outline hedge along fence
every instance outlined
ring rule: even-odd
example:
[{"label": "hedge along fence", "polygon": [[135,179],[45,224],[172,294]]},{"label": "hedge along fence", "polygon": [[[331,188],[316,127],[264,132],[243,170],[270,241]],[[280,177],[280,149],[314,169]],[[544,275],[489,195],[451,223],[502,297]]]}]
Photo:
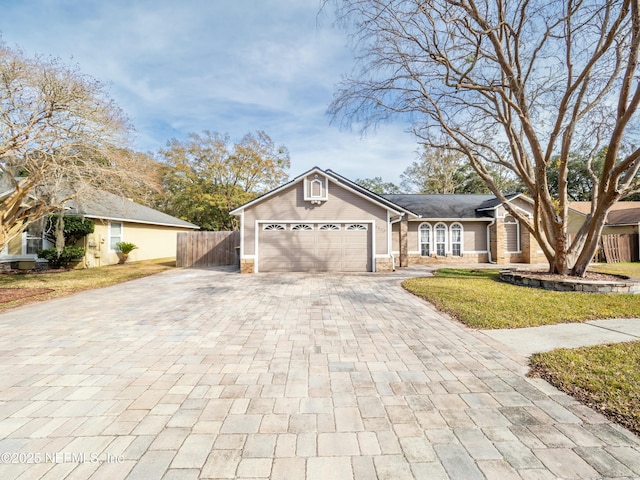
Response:
[{"label": "hedge along fence", "polygon": [[194,266],[201,267],[229,265],[236,265],[239,261],[239,256],[240,232],[236,231],[229,232],[225,231],[206,231],[204,232],[179,232],[177,235],[177,242],[176,263],[177,267],[190,267]]}]

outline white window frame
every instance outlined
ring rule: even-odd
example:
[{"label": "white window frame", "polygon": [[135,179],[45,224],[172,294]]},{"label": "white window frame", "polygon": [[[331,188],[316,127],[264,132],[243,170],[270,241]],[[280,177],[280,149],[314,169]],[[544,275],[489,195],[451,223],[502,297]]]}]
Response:
[{"label": "white window frame", "polygon": [[[419,225],[418,232],[418,250],[421,256],[431,256],[433,253],[432,245],[433,247],[433,228],[431,224],[427,222],[424,222]],[[428,227],[428,235],[427,242],[421,241],[423,240],[422,231],[423,227]],[[422,247],[426,243],[428,246],[428,251],[429,251],[428,255],[424,255]]]},{"label": "white window frame", "polygon": [[[451,255],[457,257],[463,257],[464,245],[463,246],[464,239],[464,229],[462,224],[457,222],[451,224],[449,229],[450,237],[450,247]],[[454,227],[459,227],[460,231],[460,238],[459,242],[454,242],[453,237]],[[454,252],[454,245],[459,245],[459,253],[457,256]]]},{"label": "white window frame", "polygon": [[[518,220],[513,216],[508,214],[504,216],[503,223],[505,226],[505,236],[506,234],[506,225],[516,225],[516,250],[514,251],[506,250],[506,244],[505,246],[505,253],[516,254],[521,252],[521,237],[520,224]],[[513,221],[506,222],[509,217],[513,219]],[[506,238],[504,242],[506,243]]]},{"label": "white window frame", "polygon": [[112,238],[115,236],[112,234],[112,229],[114,224],[120,224],[120,233],[118,242],[124,242],[124,222],[109,222],[108,235],[109,247],[109,251],[114,252],[118,251],[116,246],[114,242],[112,242]]},{"label": "white window frame", "polygon": [[313,225],[311,224],[292,224],[290,228],[291,231],[313,231],[314,229]]},{"label": "white window frame", "polygon": [[267,224],[263,224],[262,230],[265,231],[285,231],[286,229],[285,225],[277,223],[265,223]]},{"label": "white window frame", "polygon": [[[305,201],[311,201],[311,203],[320,203],[328,200],[328,178],[316,174],[312,177],[306,177],[303,184],[304,185],[303,192]],[[314,195],[313,189],[313,185],[317,185],[319,188],[319,195]]]},{"label": "white window frame", "polygon": [[[441,257],[445,257],[448,251],[448,242],[447,244],[448,230],[447,225],[441,222],[435,225],[434,230],[434,243],[436,256]],[[443,231],[443,242],[438,242],[438,233],[439,227],[442,227],[440,231]],[[443,244],[443,254],[440,256],[438,246]]]},{"label": "white window frame", "polygon": [[318,230],[323,231],[339,231],[342,229],[341,228],[340,224],[321,224],[318,228]]},{"label": "white window frame", "polygon": [[347,224],[345,230],[350,231],[367,231],[368,229],[368,224],[355,223],[353,224]]}]

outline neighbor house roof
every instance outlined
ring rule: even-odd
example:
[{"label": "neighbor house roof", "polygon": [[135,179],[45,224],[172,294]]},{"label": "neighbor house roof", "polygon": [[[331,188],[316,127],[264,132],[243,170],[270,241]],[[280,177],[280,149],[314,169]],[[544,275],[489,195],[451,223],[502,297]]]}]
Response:
[{"label": "neighbor house roof", "polygon": [[[607,215],[605,222],[608,225],[637,225],[640,221],[640,202],[634,201],[621,201],[615,203],[611,208]],[[585,215],[589,214],[591,210],[591,202],[570,202],[569,207]]]},{"label": "neighbor house roof", "polygon": [[89,218],[157,225],[162,226],[179,227],[193,229],[198,229],[198,226],[154,209],[144,206],[132,201],[104,191],[94,191],[89,195],[85,196],[81,199],[69,201],[67,205],[69,207],[66,213],[80,215]]},{"label": "neighbor house roof", "polygon": [[[384,198],[417,214],[422,218],[445,219],[487,219],[491,216],[489,211],[503,203],[493,195],[487,194],[385,194]],[[508,201],[518,195],[517,194],[507,196]]]}]

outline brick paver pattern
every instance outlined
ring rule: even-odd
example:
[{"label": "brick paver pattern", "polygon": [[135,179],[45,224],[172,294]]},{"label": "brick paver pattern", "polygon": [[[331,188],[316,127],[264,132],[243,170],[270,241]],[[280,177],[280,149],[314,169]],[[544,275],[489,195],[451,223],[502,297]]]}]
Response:
[{"label": "brick paver pattern", "polygon": [[335,275],[289,274],[242,275],[217,270],[176,270],[132,282],[12,310],[0,315],[0,479],[210,479],[227,478],[318,479],[481,479],[640,478],[640,439],[538,379],[526,378],[526,364],[495,349],[478,334],[436,312],[434,308],[400,288],[401,274]]}]

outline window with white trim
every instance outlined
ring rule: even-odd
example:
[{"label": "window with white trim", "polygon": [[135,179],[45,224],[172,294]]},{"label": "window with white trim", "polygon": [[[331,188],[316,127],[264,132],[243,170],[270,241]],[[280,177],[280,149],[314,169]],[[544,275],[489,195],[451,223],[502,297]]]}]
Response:
[{"label": "window with white trim", "polygon": [[313,198],[320,198],[324,196],[323,193],[323,184],[321,180],[317,179],[312,179],[309,184],[310,192],[310,197]]},{"label": "window with white trim", "polygon": [[363,224],[350,224],[352,225],[347,225],[346,230],[356,231],[364,231],[368,230],[368,226]]},{"label": "window with white trim", "polygon": [[38,251],[43,249],[43,222],[36,222],[31,224],[24,233],[24,253],[28,255],[36,255]]},{"label": "window with white trim", "polygon": [[110,250],[114,251],[118,251],[117,243],[122,242],[123,236],[123,224],[120,222],[110,222],[109,227],[109,240]]},{"label": "window with white trim", "polygon": [[285,225],[277,224],[266,224],[263,226],[263,230],[266,231],[282,231],[286,230],[284,226]]},{"label": "window with white trim", "polygon": [[427,223],[422,223],[419,228],[419,240],[420,256],[431,256],[431,225]]},{"label": "window with white trim", "polygon": [[451,225],[450,229],[451,245],[451,250],[452,256],[458,257],[462,256],[462,226],[457,223]]},{"label": "window with white trim", "polygon": [[336,231],[340,230],[340,226],[336,224],[324,224],[319,226],[319,230],[324,231]]},{"label": "window with white trim", "polygon": [[436,255],[442,257],[446,256],[446,247],[447,229],[446,225],[440,223],[435,226],[435,241]]},{"label": "window with white trim", "polygon": [[313,230],[313,226],[309,224],[295,224],[291,226],[291,230],[296,231],[304,230],[307,231]]},{"label": "window with white trim", "polygon": [[506,215],[504,219],[504,229],[505,235],[504,239],[505,243],[505,252],[510,253],[520,253],[520,228],[519,223],[516,218],[510,215]]}]

